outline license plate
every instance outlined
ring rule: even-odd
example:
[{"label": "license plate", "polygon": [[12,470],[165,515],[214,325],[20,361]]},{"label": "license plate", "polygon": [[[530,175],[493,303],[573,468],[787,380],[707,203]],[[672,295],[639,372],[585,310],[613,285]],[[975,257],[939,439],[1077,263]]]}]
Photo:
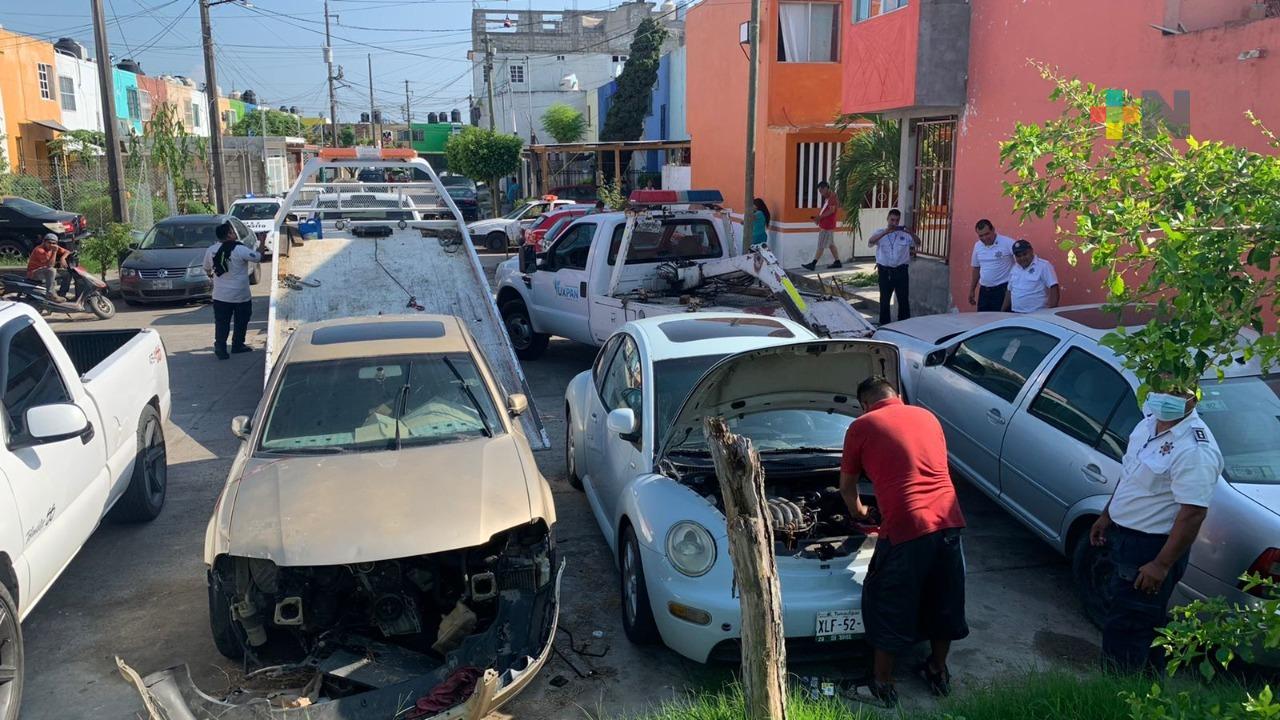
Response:
[{"label": "license plate", "polygon": [[153,280],[150,284],[150,289],[159,290],[167,290],[173,288],[173,284],[171,280]]},{"label": "license plate", "polygon": [[864,633],[863,621],[859,611],[851,610],[818,613],[816,617],[815,642],[831,642],[851,639]]}]

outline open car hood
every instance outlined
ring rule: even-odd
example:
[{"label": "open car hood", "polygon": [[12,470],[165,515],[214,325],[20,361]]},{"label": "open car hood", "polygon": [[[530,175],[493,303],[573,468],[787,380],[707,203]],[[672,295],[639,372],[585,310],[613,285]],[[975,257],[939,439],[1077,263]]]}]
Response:
[{"label": "open car hood", "polygon": [[508,434],[493,438],[381,452],[353,452],[339,455],[252,459],[240,477],[230,521],[227,553],[236,556],[268,559],[281,566],[335,565],[377,561],[433,553],[481,545],[496,533],[533,521],[527,474],[537,469],[523,467],[515,440]]},{"label": "open car hood", "polygon": [[808,341],[753,350],[726,357],[706,372],[687,396],[671,424],[663,433],[654,459],[658,461],[689,437],[703,434],[703,417],[745,414],[764,409],[801,409],[822,410],[853,416],[859,412],[855,389],[863,380],[874,375],[884,376],[895,388],[899,387],[897,347],[885,342],[861,339]]}]

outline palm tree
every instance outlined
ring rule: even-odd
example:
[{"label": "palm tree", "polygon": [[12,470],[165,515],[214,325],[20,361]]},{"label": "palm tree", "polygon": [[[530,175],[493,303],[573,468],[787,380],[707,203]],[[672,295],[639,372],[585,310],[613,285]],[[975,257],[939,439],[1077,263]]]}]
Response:
[{"label": "palm tree", "polygon": [[860,233],[860,213],[869,194],[881,184],[898,181],[901,130],[899,122],[879,115],[856,115],[839,117],[837,125],[854,129],[854,134],[845,144],[833,168],[831,183],[850,228]]}]

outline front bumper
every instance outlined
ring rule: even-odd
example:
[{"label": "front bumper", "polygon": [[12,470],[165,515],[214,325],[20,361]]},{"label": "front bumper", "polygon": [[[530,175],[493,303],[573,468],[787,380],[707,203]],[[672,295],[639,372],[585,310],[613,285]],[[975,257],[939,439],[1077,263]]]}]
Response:
[{"label": "front bumper", "polygon": [[[717,647],[740,638],[741,618],[740,601],[730,582],[721,582],[715,571],[700,578],[687,577],[672,568],[663,552],[641,546],[641,554],[653,616],[664,644],[676,652],[697,662],[708,663]],[[819,648],[827,643],[813,643],[818,613],[852,609],[861,612],[862,589],[875,543],[875,537],[868,537],[854,554],[826,561],[779,556],[777,560],[781,588],[784,634],[790,646]],[[668,605],[673,602],[708,612],[712,619],[707,625],[700,625],[678,618],[671,613]],[[730,562],[726,551],[716,564]]]},{"label": "front bumper", "polygon": [[197,277],[183,276],[170,279],[147,279],[135,277],[122,277],[120,283],[120,291],[124,299],[135,302],[166,302],[185,301],[210,298],[212,291],[212,281],[206,277]]}]

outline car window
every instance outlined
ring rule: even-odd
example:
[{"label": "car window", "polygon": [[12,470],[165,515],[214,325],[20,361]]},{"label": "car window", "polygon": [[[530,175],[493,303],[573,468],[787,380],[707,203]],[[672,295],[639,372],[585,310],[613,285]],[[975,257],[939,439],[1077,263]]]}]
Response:
[{"label": "car window", "polygon": [[[719,258],[722,254],[720,240],[712,222],[700,219],[688,219],[659,221],[641,218],[633,231],[626,259],[628,265],[680,260]],[[611,242],[608,260],[609,265],[614,265],[626,225],[620,224],[615,228]]]},{"label": "car window", "polygon": [[632,337],[624,335],[620,342],[618,351],[613,357],[605,374],[604,381],[601,387],[601,397],[607,411],[625,407],[632,409],[639,418],[642,408],[642,368],[637,345]]},{"label": "car window", "polygon": [[70,402],[71,398],[52,358],[34,326],[29,326],[17,332],[10,343],[5,360],[5,388],[3,398],[11,438],[25,436],[25,412],[30,408],[50,404]]},{"label": "car window", "polygon": [[1057,339],[1047,334],[1026,328],[1006,327],[972,336],[961,343],[946,362],[947,367],[1003,399],[1012,402],[1028,378],[1058,343]]},{"label": "car window", "polygon": [[[1229,378],[1220,383],[1209,381],[1202,382],[1202,396],[1195,409],[1213,433],[1223,455],[1225,478],[1234,483],[1280,485],[1280,445],[1276,440],[1280,435],[1280,374],[1273,368],[1269,375]],[[1277,509],[1273,502],[1271,509]]]},{"label": "car window", "polygon": [[1122,402],[1136,407],[1134,395],[1125,379],[1104,361],[1079,348],[1072,348],[1063,357],[1029,407],[1028,412],[1064,433],[1092,447],[1098,444],[1109,421]]},{"label": "car window", "polygon": [[615,336],[609,339],[598,354],[593,364],[592,373],[592,380],[597,392],[602,392],[602,386],[605,376],[605,372],[612,357],[616,352],[621,336]]},{"label": "car window", "polygon": [[594,237],[596,226],[592,223],[584,223],[570,228],[563,233],[550,252],[552,257],[553,269],[575,269],[582,270],[586,268],[592,241]]},{"label": "car window", "polygon": [[1126,389],[1122,398],[1104,430],[1103,436],[1097,447],[1102,452],[1118,462],[1122,460],[1127,448],[1127,443],[1130,436],[1137,424],[1143,417],[1137,402],[1136,396],[1131,389]]}]

